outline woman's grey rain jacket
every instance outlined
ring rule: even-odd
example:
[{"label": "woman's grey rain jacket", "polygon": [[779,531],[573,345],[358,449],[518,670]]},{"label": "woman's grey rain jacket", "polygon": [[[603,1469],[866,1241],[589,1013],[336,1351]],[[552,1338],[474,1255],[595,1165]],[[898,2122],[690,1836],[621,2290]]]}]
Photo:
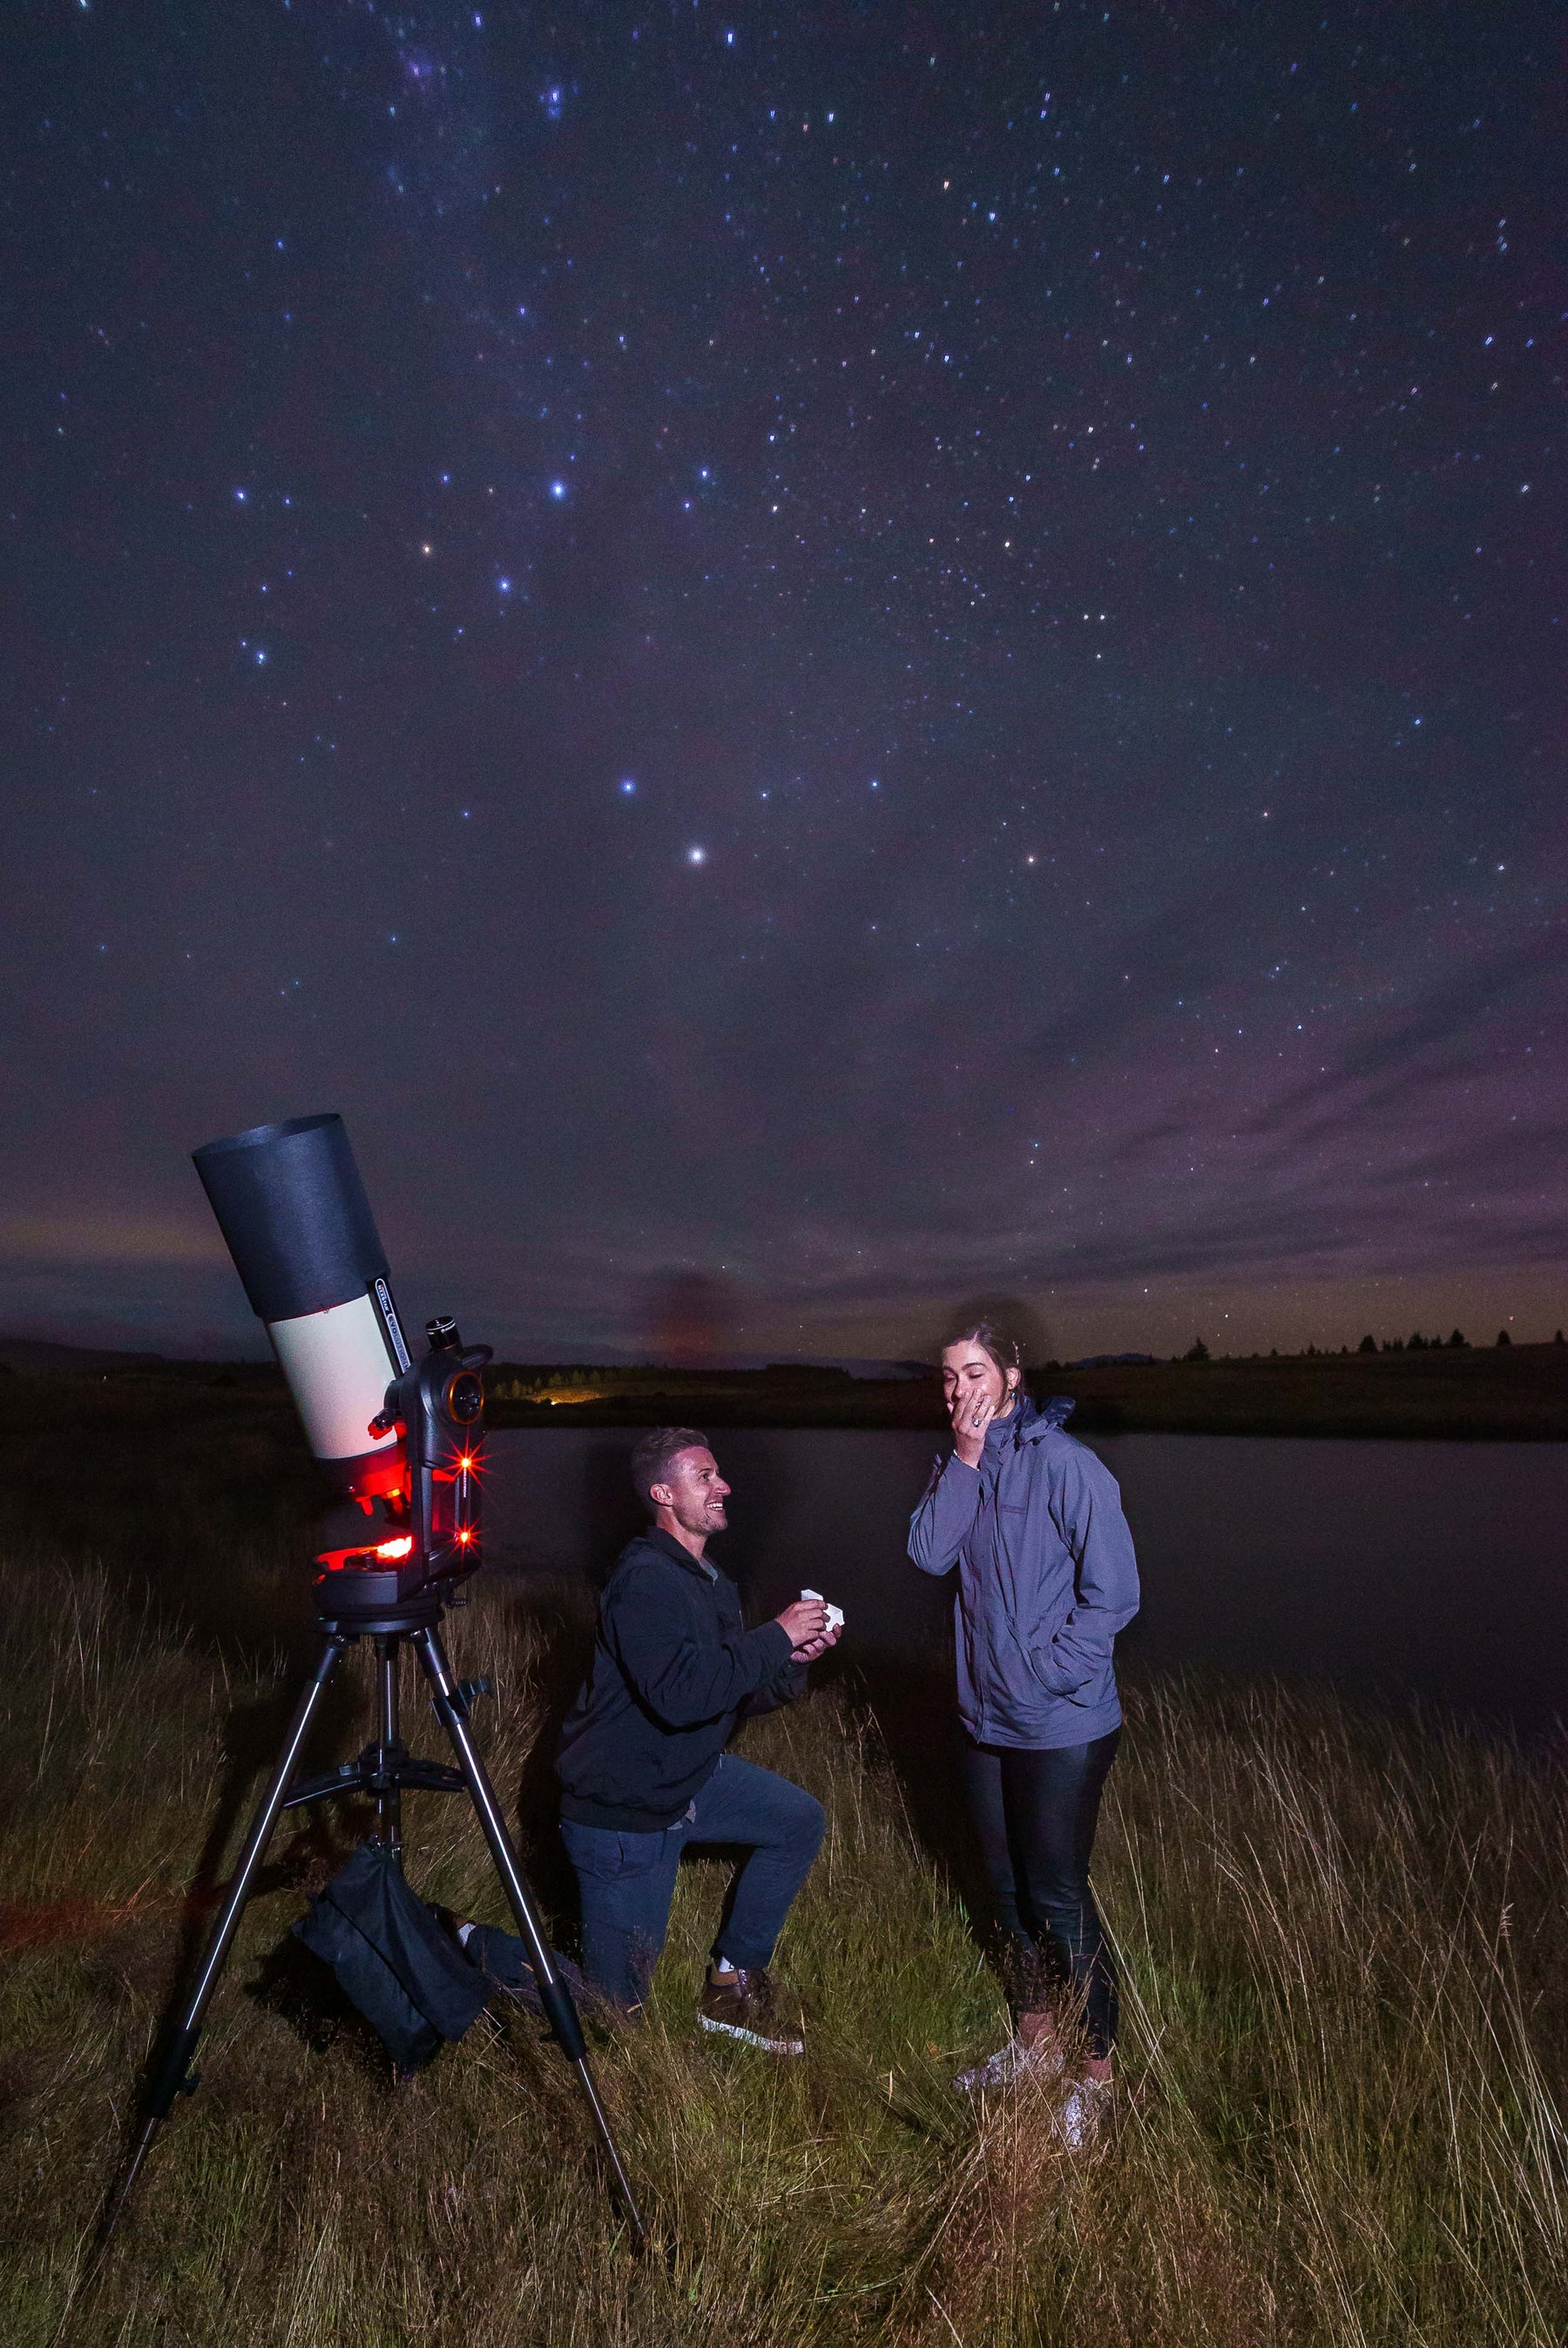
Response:
[{"label": "woman's grey rain jacket", "polygon": [[1048,1750],[1091,1741],[1116,1727],[1122,1719],[1112,1662],[1113,1637],[1138,1612],[1140,1593],[1134,1550],[1116,1481],[1095,1455],[1062,1430],[1072,1402],[1054,1397],[1042,1411],[1021,1396],[1007,1417],[989,1424],[980,1463],[970,1468],[954,1453],[938,1461],[910,1528],[908,1553],[919,1570],[937,1576],[958,1568],[955,1611],[959,1715],[970,1738],[986,1745]]}]

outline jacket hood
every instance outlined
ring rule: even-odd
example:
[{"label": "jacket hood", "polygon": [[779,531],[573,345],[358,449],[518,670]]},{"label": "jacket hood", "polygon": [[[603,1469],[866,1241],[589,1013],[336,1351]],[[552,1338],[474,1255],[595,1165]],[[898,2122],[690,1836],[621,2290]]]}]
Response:
[{"label": "jacket hood", "polygon": [[1061,1395],[1049,1397],[1042,1406],[1036,1406],[1029,1396],[1020,1392],[1008,1418],[991,1423],[987,1431],[988,1446],[994,1437],[998,1448],[1010,1444],[1016,1449],[1025,1443],[1037,1443],[1052,1431],[1062,1427],[1076,1407],[1074,1398]]}]

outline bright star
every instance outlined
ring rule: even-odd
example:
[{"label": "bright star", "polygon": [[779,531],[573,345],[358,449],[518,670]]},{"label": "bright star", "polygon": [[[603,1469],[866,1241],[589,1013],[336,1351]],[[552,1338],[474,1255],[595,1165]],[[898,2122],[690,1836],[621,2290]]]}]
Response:
[{"label": "bright star", "polygon": [[694,845],[687,851],[687,860],[693,865],[701,865],[706,861],[707,850],[700,845]]},{"label": "bright star", "polygon": [[628,796],[635,795],[637,787],[634,779],[628,778],[621,780],[620,784],[620,789],[622,794]]},{"label": "bright star", "polygon": [[559,501],[564,499],[567,495],[567,484],[562,480],[554,480],[550,485],[550,494],[553,499]]}]

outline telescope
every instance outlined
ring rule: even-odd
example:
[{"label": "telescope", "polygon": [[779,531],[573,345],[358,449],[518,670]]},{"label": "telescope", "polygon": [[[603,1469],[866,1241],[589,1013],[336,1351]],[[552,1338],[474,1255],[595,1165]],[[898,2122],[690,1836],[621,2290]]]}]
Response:
[{"label": "telescope", "polygon": [[[250,1829],[192,1988],[164,2035],[144,2102],[142,2129],[106,2213],[99,2240],[108,2243],[154,2138],[177,2097],[200,2084],[191,2065],[202,2023],[282,1812],[358,1793],[375,1801],[377,1862],[401,1873],[403,1787],[468,1794],[520,1934],[548,2030],[577,2073],[637,2247],[646,2241],[641,2219],[590,2073],[580,2020],[545,1931],[469,1724],[470,1703],[487,1684],[456,1681],[439,1632],[444,1612],[481,1561],[484,1370],[491,1349],[466,1346],[449,1315],[426,1323],[427,1352],[414,1359],[393,1296],[389,1266],[341,1117],[328,1113],[252,1128],[198,1148],[193,1159],[253,1310],[262,1322],[336,1507],[316,1529],[313,1591],[323,1644]],[[377,1734],[354,1760],[307,1778],[297,1774],[310,1732],[339,1660],[361,1637],[371,1641],[376,1661]],[[415,1651],[457,1766],[413,1756],[399,1734],[399,1662],[405,1642]]]},{"label": "telescope", "polygon": [[365,1623],[422,1598],[436,1602],[479,1565],[485,1347],[465,1347],[449,1315],[427,1323],[428,1355],[414,1363],[392,1292],[390,1268],[341,1117],[323,1114],[262,1127],[210,1143],[194,1153],[194,1162],[254,1312],[263,1323],[314,1454],[344,1509],[323,1526],[315,1597],[324,1616]]}]

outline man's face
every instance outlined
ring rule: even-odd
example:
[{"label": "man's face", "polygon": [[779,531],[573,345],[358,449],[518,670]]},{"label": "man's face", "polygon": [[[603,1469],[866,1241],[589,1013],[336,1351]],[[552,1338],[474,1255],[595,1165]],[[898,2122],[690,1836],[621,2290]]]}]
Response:
[{"label": "man's face", "polygon": [[713,1455],[707,1447],[692,1447],[677,1454],[670,1463],[662,1480],[651,1488],[654,1504],[669,1509],[678,1525],[686,1532],[702,1538],[726,1529],[727,1522],[723,1503],[732,1489],[723,1479]]}]

